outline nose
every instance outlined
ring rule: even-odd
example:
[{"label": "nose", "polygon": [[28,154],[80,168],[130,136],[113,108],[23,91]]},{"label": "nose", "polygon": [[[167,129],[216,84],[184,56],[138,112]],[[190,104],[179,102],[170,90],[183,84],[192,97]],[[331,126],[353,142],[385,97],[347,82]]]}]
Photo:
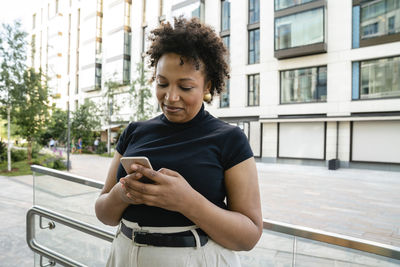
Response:
[{"label": "nose", "polygon": [[169,88],[169,90],[167,91],[165,95],[165,99],[168,101],[174,102],[179,101],[180,97],[178,92],[179,91],[173,88]]}]

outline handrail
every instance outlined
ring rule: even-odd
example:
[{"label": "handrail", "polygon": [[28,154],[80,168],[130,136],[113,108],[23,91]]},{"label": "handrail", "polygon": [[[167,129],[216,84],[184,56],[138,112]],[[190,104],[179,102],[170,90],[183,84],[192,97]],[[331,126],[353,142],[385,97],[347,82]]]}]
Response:
[{"label": "handrail", "polygon": [[[395,259],[400,260],[400,248],[398,247],[348,236],[324,231],[306,227],[280,222],[267,219],[263,219],[263,229],[269,230],[295,236],[343,247],[371,253]],[[37,172],[57,177],[66,180],[86,185],[97,188],[103,188],[104,183],[86,178],[81,176],[75,175],[36,165],[32,165],[30,170]],[[31,212],[39,212],[45,210],[42,208],[38,209],[34,207],[28,213],[33,209],[35,210]],[[46,210],[46,215],[59,214]],[[70,219],[79,224],[80,222],[62,215],[59,216]],[[28,220],[27,222],[27,236],[28,234]],[[71,225],[72,228],[79,229],[75,227]]]},{"label": "handrail", "polygon": [[263,229],[295,236],[330,244],[353,249],[367,252],[391,258],[395,259],[400,260],[400,248],[390,245],[348,236],[330,232],[320,230],[312,228],[295,225],[266,219],[263,219]]},{"label": "handrail", "polygon": [[35,238],[35,229],[34,216],[38,215],[80,231],[85,233],[107,241],[112,242],[114,235],[113,233],[99,228],[86,223],[52,211],[42,207],[38,206],[34,206],[27,212],[26,219],[26,238],[28,246],[35,252],[47,258],[51,259],[60,264],[68,266],[86,266],[74,260],[56,252],[49,248],[39,244]]},{"label": "handrail", "polygon": [[81,176],[49,168],[38,165],[32,165],[31,167],[31,171],[49,175],[69,181],[81,184],[100,189],[102,189],[104,185],[104,183],[91,179]]}]

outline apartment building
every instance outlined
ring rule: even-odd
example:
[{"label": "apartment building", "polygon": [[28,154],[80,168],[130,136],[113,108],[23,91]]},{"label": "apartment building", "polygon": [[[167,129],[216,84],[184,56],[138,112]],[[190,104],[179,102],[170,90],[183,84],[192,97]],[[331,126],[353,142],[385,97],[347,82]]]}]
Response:
[{"label": "apartment building", "polygon": [[[57,106],[73,110],[87,98],[99,104],[104,97],[104,85],[107,80],[113,79],[126,85],[135,78],[137,62],[145,61],[144,52],[147,46],[146,35],[162,21],[172,21],[174,16],[183,15],[189,17],[195,16],[214,27],[229,49],[230,55],[231,78],[227,82],[227,90],[210,105],[205,106],[213,115],[242,128],[248,137],[256,157],[265,162],[286,162],[304,164],[327,165],[330,159],[339,159],[341,167],[367,167],[400,170],[400,0],[194,0],[48,0],[33,13],[31,37],[32,43],[32,65],[43,69],[52,78],[50,82]],[[118,111],[116,123],[128,123],[132,109],[128,104]],[[128,97],[126,87],[122,86],[118,102],[122,102]]]}]

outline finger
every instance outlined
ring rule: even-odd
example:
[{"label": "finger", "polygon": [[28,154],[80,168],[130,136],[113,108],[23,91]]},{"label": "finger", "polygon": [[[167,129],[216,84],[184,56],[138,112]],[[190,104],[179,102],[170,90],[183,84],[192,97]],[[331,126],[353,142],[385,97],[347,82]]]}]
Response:
[{"label": "finger", "polygon": [[159,189],[159,185],[153,184],[143,183],[139,181],[132,181],[130,184],[130,189],[132,190],[131,192],[135,195],[158,195]]},{"label": "finger", "polygon": [[166,175],[178,177],[181,175],[177,172],[166,168],[162,168],[159,170],[157,171],[159,172]]},{"label": "finger", "polygon": [[165,180],[167,176],[157,171],[141,166],[142,165],[133,164],[132,167],[136,172],[140,173],[157,183],[161,183]]}]

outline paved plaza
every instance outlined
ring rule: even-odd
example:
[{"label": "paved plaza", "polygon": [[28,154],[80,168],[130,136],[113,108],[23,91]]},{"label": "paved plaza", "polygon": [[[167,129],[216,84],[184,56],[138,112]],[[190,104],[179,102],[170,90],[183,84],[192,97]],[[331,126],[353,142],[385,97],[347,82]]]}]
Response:
[{"label": "paved plaza", "polygon": [[[342,168],[333,172],[323,167],[277,164],[257,163],[263,207],[263,217],[269,219],[355,237],[400,247],[400,182],[400,172],[391,172]],[[2,208],[0,212],[2,219],[0,225],[0,266],[33,266],[33,254],[26,244],[25,219],[26,212],[32,205],[33,192],[32,187],[32,176],[10,177],[0,176],[0,204]],[[72,166],[71,173],[101,181],[105,181],[108,167],[111,162],[111,158],[102,157],[91,155],[75,155],[71,155]]]}]

